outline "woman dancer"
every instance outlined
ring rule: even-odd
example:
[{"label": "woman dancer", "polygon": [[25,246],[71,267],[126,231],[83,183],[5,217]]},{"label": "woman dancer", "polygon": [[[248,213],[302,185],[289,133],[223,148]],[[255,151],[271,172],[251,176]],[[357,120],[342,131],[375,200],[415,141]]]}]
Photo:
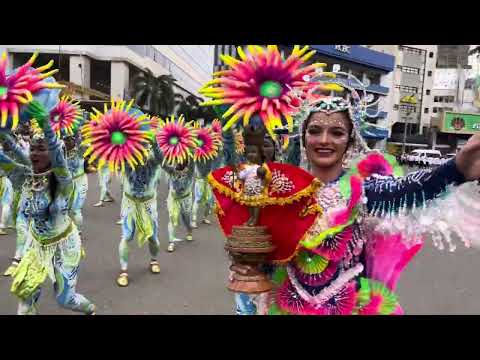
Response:
[{"label": "woman dancer", "polygon": [[[480,178],[480,135],[473,136],[456,158],[432,171],[421,171],[401,177],[391,158],[369,150],[360,134],[367,116],[367,100],[349,87],[345,98],[325,96],[314,91],[318,83],[313,82],[307,96],[300,91],[302,138],[312,173],[321,186],[302,212],[288,212],[289,208],[263,208],[259,224],[270,228],[276,248],[268,260],[276,266],[272,278],[275,289],[268,294],[268,302],[258,309],[257,313],[310,315],[359,314],[403,314],[394,292],[401,272],[422,246],[422,235],[433,222],[417,224],[417,232],[407,232],[411,219],[409,213],[422,214],[435,204],[432,200],[446,191],[449,185],[457,185]],[[215,198],[227,209],[236,199],[228,200],[213,181]],[[233,222],[232,215],[219,210],[219,219],[225,231]],[[235,224],[242,224],[241,210]],[[220,171],[212,177],[219,183]],[[352,158],[356,159],[355,163],[348,164]],[[278,222],[278,217],[289,221]]]},{"label": "woman dancer", "polygon": [[35,306],[40,296],[41,286],[48,277],[53,281],[57,302],[65,308],[87,314],[94,314],[95,310],[94,304],[84,297],[76,292],[79,265],[81,257],[81,241],[75,224],[71,219],[69,213],[69,203],[73,193],[74,185],[65,159],[63,146],[52,129],[49,121],[50,115],[42,104],[35,100],[26,108],[30,116],[38,121],[44,133],[37,133],[32,140],[30,155],[31,169],[16,163],[5,155],[1,154],[1,166],[6,171],[14,166],[23,169],[28,176],[24,187],[28,192],[26,199],[26,210],[31,218],[31,225],[28,232],[28,244],[24,256],[12,275],[13,279],[11,290],[20,300],[18,314],[35,314],[37,311]]}]

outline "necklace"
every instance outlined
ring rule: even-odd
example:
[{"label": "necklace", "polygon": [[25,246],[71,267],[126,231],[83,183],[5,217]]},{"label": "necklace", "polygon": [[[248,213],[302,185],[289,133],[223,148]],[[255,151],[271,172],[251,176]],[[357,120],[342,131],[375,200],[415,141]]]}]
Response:
[{"label": "necklace", "polygon": [[34,171],[31,175],[34,177],[40,177],[48,175],[52,172],[52,169],[50,169],[42,173],[34,173]]}]

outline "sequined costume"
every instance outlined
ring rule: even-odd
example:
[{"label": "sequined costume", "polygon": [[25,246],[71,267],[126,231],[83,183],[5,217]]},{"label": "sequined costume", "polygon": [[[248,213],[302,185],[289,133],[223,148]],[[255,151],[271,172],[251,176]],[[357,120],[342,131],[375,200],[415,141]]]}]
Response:
[{"label": "sequined costume", "polygon": [[[269,314],[320,314],[324,315],[347,314],[402,314],[403,312],[394,293],[400,273],[421,246],[421,239],[409,243],[401,241],[402,234],[397,234],[395,239],[375,231],[375,224],[383,219],[416,206],[424,206],[430,200],[444,192],[448,184],[461,184],[464,180],[452,161],[434,171],[414,173],[401,178],[372,176],[365,179],[361,187],[361,194],[348,195],[340,188],[347,175],[322,187],[317,194],[317,203],[323,211],[317,218],[297,248],[291,248],[275,260],[281,260],[272,277],[277,289],[270,294]],[[335,218],[341,211],[349,212],[345,218]]]},{"label": "sequined costume", "polygon": [[[31,220],[28,228],[26,248],[22,260],[12,275],[13,279],[11,290],[20,300],[18,314],[36,314],[36,309],[35,305],[40,297],[41,286],[48,276],[53,282],[57,301],[61,306],[71,310],[86,313],[92,313],[95,308],[91,302],[75,290],[78,277],[78,273],[81,256],[81,241],[76,226],[69,216],[69,204],[74,187],[71,175],[68,169],[61,141],[57,139],[48,121],[44,121],[44,128],[45,138],[48,143],[48,151],[52,168],[46,175],[33,175],[29,167],[24,166],[15,162],[3,154],[0,155],[0,166],[6,173],[15,169],[27,177],[23,189],[25,196],[25,212]],[[49,190],[49,183],[54,178],[57,183],[55,194],[51,194]]]}]

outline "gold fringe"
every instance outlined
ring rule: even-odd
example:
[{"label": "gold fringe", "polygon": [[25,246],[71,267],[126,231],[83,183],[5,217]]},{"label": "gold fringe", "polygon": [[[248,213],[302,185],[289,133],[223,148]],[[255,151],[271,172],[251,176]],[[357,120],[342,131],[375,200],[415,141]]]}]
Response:
[{"label": "gold fringe", "polygon": [[301,217],[305,217],[309,215],[320,214],[320,216],[323,212],[323,210],[321,206],[317,203],[314,204],[306,205],[304,209],[300,212],[299,216]]},{"label": "gold fringe", "polygon": [[272,197],[267,194],[264,194],[250,197],[244,196],[240,193],[233,190],[217,181],[210,173],[207,178],[207,180],[212,187],[221,193],[240,204],[252,207],[262,207],[274,205],[278,205],[282,206],[291,204],[303,198],[311,195],[317,191],[322,185],[321,181],[317,179],[313,179],[312,183],[304,189],[290,196],[283,198]]}]

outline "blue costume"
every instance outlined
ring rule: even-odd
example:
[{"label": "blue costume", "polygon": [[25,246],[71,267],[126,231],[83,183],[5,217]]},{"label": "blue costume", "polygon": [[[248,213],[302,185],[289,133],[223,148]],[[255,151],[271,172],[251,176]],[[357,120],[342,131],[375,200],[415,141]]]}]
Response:
[{"label": "blue costume", "polygon": [[[22,260],[12,275],[13,281],[11,291],[20,298],[18,314],[36,314],[36,309],[35,305],[40,297],[41,286],[48,276],[53,281],[57,302],[62,306],[72,310],[89,314],[94,312],[96,306],[75,290],[78,277],[79,264],[81,259],[81,240],[76,226],[70,217],[70,204],[74,189],[74,184],[64,154],[63,144],[55,135],[51,128],[46,113],[43,117],[45,138],[48,144],[48,152],[52,169],[43,174],[33,174],[29,167],[16,163],[4,154],[0,154],[0,168],[6,172],[17,171],[27,178],[24,184],[23,192],[24,196],[24,212],[31,221],[28,228],[27,241]],[[52,190],[52,182],[56,183],[55,191]]]}]

